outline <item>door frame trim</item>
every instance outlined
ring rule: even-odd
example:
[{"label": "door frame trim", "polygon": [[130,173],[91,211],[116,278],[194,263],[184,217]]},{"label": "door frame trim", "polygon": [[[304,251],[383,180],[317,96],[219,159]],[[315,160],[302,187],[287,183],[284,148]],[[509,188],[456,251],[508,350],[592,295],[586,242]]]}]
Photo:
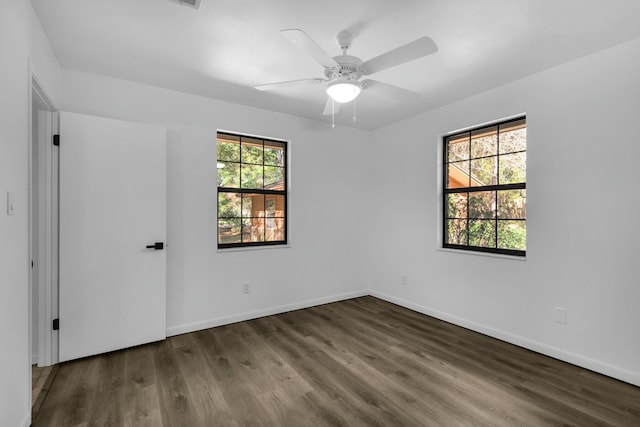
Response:
[{"label": "door frame trim", "polygon": [[[29,59],[29,93],[28,100],[29,112],[28,117],[29,151],[29,261],[38,260],[33,268],[38,270],[37,278],[34,277],[33,270],[29,264],[29,352],[30,364],[36,361],[39,366],[48,366],[58,362],[58,332],[51,329],[51,320],[58,315],[58,150],[50,143],[52,135],[58,131],[58,113],[55,105],[41,83],[35,72],[33,63]],[[38,170],[40,191],[35,190],[34,175],[34,166],[35,146],[42,155],[38,160]],[[44,107],[42,116],[37,118],[33,117],[33,100],[36,96]],[[33,242],[35,220],[42,231],[37,238],[37,243]],[[37,349],[32,348],[34,326],[37,327],[38,335]],[[31,325],[33,309],[38,311],[38,325]],[[37,292],[38,300],[38,307],[33,307],[33,292]],[[34,135],[34,120],[43,120],[43,124],[38,126]],[[38,213],[35,217],[34,197],[37,197]],[[33,360],[33,350],[37,350],[37,360]]]}]

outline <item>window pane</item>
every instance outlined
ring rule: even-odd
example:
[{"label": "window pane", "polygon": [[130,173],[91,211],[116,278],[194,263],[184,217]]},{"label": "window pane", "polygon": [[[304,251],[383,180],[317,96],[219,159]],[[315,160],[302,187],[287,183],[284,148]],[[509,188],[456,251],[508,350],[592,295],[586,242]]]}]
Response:
[{"label": "window pane", "polygon": [[526,182],[526,152],[519,153],[509,154],[500,156],[500,161],[499,184],[521,183]]},{"label": "window pane", "polygon": [[256,189],[263,189],[263,166],[249,165],[242,164],[242,179],[241,188]]},{"label": "window pane", "polygon": [[469,194],[469,218],[495,218],[495,200],[496,194],[493,190],[488,192],[475,192]]},{"label": "window pane", "polygon": [[286,243],[286,216],[287,142],[266,140],[248,136],[228,134],[222,132],[217,134],[217,176],[218,194],[217,198],[218,218],[218,245],[247,246],[253,243],[268,240],[275,243]]},{"label": "window pane", "polygon": [[257,217],[264,217],[264,194],[242,194],[242,218]]},{"label": "window pane", "polygon": [[220,135],[217,140],[217,159],[221,161],[229,161],[240,162],[240,152],[239,137],[231,135]]},{"label": "window pane", "polygon": [[266,202],[265,209],[265,217],[284,217],[285,201],[285,197],[282,195],[265,195]]},{"label": "window pane", "polygon": [[447,188],[456,188],[469,187],[469,161],[461,161],[463,162],[450,163],[448,166],[448,173]]},{"label": "window pane", "polygon": [[456,219],[454,220],[447,220],[447,242],[445,243],[452,244],[467,245],[467,219]]},{"label": "window pane", "polygon": [[280,241],[284,240],[285,233],[284,224],[284,218],[265,218],[266,234],[266,241]]},{"label": "window pane", "polygon": [[526,128],[525,119],[499,126],[500,127],[500,133],[499,150],[500,154],[526,150]]},{"label": "window pane", "polygon": [[[445,203],[444,234],[445,246],[450,245],[459,246],[463,249],[477,250],[482,248],[489,252],[504,253],[503,249],[525,252],[526,232],[526,189],[516,189],[526,185],[526,118],[517,119],[472,129],[466,132],[444,138],[444,165],[445,170],[443,198]],[[505,234],[498,238],[498,232]]]},{"label": "window pane", "polygon": [[280,167],[268,166],[264,166],[264,188],[271,190],[284,190],[284,168]]},{"label": "window pane", "polygon": [[284,148],[285,144],[283,143],[271,141],[264,141],[264,165],[279,166],[284,167],[285,153]]},{"label": "window pane", "polygon": [[263,149],[262,140],[255,139],[251,138],[242,138],[242,147],[241,151],[242,157],[242,163],[246,163],[262,165],[263,163]]},{"label": "window pane", "polygon": [[447,195],[448,203],[448,209],[447,218],[467,218],[467,193],[455,193]]},{"label": "window pane", "polygon": [[498,221],[498,248],[507,249],[526,250],[526,221],[522,220],[523,221]]},{"label": "window pane", "polygon": [[241,224],[240,219],[219,219],[218,226],[218,244],[241,243]]},{"label": "window pane", "polygon": [[471,133],[471,157],[476,158],[497,155],[497,126],[493,126],[493,127],[476,130]]},{"label": "window pane", "polygon": [[260,242],[265,240],[265,236],[264,219],[254,218],[249,219],[242,219],[242,242]]},{"label": "window pane", "polygon": [[494,248],[496,247],[495,234],[496,221],[492,220],[469,220],[469,245],[472,246]]},{"label": "window pane", "polygon": [[240,165],[237,163],[230,163],[220,162],[221,167],[217,169],[218,187],[234,188],[240,188]]},{"label": "window pane", "polygon": [[526,219],[526,190],[508,190],[498,191],[498,217],[504,219]]},{"label": "window pane", "polygon": [[497,183],[496,171],[497,169],[497,157],[487,157],[489,158],[471,160],[471,186],[473,187],[477,186],[494,185]]},{"label": "window pane", "polygon": [[218,193],[218,218],[240,218],[240,200],[241,202],[240,194],[236,193]]},{"label": "window pane", "polygon": [[450,162],[469,159],[469,134],[465,134],[465,135],[453,137],[447,139],[447,154],[448,156],[447,161]]}]

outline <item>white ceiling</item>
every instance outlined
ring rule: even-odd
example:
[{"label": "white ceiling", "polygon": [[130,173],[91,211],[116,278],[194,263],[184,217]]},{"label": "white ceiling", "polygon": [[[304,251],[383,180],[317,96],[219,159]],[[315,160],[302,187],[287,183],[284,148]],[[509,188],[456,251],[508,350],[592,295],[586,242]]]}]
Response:
[{"label": "white ceiling", "polygon": [[506,83],[585,55],[640,36],[640,0],[241,0],[202,0],[199,11],[168,0],[31,0],[62,66],[329,122],[332,118],[322,116],[326,95],[321,85],[289,88],[271,92],[253,90],[253,85],[323,76],[323,67],[279,35],[280,29],[301,28],[332,56],[340,54],[334,38],[341,30],[350,30],[356,37],[349,53],[366,60],[425,35],[431,37],[439,47],[438,53],[376,74],[372,78],[420,93],[419,99],[406,104],[396,104],[364,91],[357,101],[357,122],[352,121],[352,107],[347,103],[336,117],[336,122],[366,129],[373,129]]}]

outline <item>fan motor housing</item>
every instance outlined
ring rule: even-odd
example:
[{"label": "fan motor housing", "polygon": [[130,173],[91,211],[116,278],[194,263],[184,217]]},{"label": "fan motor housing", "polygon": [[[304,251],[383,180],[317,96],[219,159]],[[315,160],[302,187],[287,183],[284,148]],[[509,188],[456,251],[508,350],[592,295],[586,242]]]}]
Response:
[{"label": "fan motor housing", "polygon": [[325,68],[325,76],[330,79],[343,78],[351,80],[357,80],[364,74],[361,66],[363,62],[360,58],[349,55],[340,55],[333,58],[339,65],[338,67]]}]

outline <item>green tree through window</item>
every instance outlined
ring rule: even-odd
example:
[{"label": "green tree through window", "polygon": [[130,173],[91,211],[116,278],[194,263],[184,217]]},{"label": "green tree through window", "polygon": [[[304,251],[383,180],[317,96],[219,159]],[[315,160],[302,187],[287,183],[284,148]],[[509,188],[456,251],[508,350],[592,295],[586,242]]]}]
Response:
[{"label": "green tree through window", "polygon": [[444,155],[443,204],[444,208],[443,241],[444,247],[522,256],[526,255],[526,119],[522,117],[450,135],[444,137]]}]

